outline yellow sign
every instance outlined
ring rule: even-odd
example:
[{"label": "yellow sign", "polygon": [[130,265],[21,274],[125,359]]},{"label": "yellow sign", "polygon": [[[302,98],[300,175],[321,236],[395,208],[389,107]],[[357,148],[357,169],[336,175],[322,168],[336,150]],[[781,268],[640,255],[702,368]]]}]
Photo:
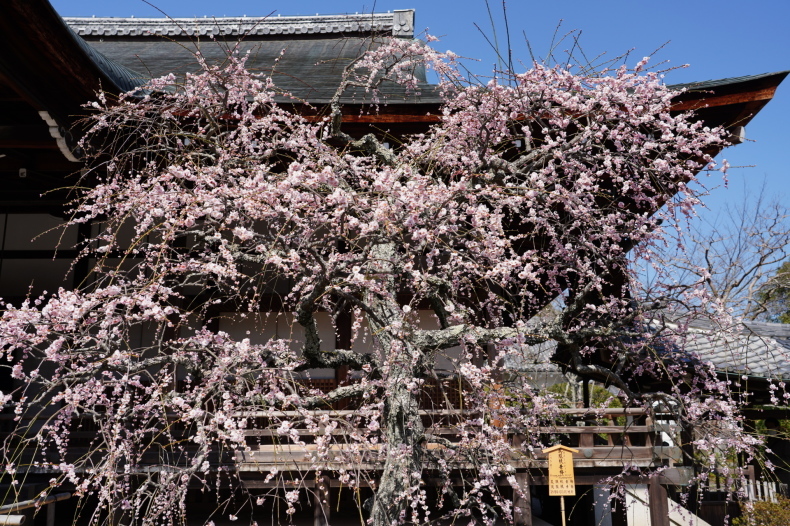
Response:
[{"label": "yellow sign", "polygon": [[542,450],[548,454],[549,476],[549,496],[575,496],[575,487],[574,470],[572,454],[579,451],[565,446],[559,445]]}]

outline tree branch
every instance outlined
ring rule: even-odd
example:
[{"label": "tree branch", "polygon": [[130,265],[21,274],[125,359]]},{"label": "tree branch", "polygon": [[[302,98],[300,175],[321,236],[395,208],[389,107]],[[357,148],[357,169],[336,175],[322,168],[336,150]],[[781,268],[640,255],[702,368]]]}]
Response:
[{"label": "tree branch", "polygon": [[313,409],[330,406],[335,402],[356,396],[360,396],[365,393],[366,387],[360,384],[351,384],[353,385],[340,386],[324,395],[304,397],[301,401],[300,407],[309,409]]},{"label": "tree branch", "polygon": [[460,324],[437,330],[419,330],[414,332],[414,342],[417,347],[427,350],[440,350],[449,348],[459,345],[464,342],[474,343],[480,345],[499,341],[505,339],[518,339],[529,345],[536,345],[552,338],[539,330],[526,332],[524,328],[502,327],[489,329],[466,324]]}]

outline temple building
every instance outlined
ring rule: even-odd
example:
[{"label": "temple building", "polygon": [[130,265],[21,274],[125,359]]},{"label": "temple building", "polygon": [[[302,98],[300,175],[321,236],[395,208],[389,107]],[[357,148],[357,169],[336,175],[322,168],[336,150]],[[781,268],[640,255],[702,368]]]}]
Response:
[{"label": "temple building", "polygon": [[[201,70],[194,54],[209,62],[222,62],[230,50],[246,57],[249,70],[270,73],[282,92],[279,103],[298,109],[309,118],[324,115],[346,65],[383,37],[414,39],[415,10],[397,10],[390,13],[298,17],[170,19],[122,18],[62,18],[46,0],[7,0],[0,9],[0,121],[0,172],[6,183],[0,199],[0,295],[5,303],[17,303],[46,291],[77,287],[87,279],[91,263],[83,258],[74,263],[79,244],[95,234],[90,224],[59,229],[69,215],[69,202],[84,167],[81,143],[87,104],[102,90],[111,96],[133,90],[152,78],[170,74],[181,76]],[[563,421],[544,432],[558,434],[573,450],[577,507],[594,510],[596,525],[611,526],[646,524],[668,526],[671,514],[680,513],[671,502],[640,509],[645,499],[667,500],[667,488],[690,483],[694,473],[672,423],[631,408],[614,408],[598,411],[594,417],[583,407],[566,409]],[[381,93],[388,101],[375,112],[363,111],[369,96],[364,90],[350,91],[343,95],[343,125],[354,138],[369,133],[393,143],[408,134],[422,132],[440,119],[440,97],[418,66],[419,93],[409,92],[399,85],[386,85]],[[687,84],[674,100],[673,111],[693,110],[708,126],[725,126],[735,138],[743,137],[751,119],[769,102],[788,71]],[[710,355],[723,375],[752,375],[758,383],[770,376],[790,377],[784,362],[734,363],[722,349],[751,348],[753,357],[783,353],[790,341],[788,333],[768,324],[754,324],[752,333],[716,346],[701,340],[696,344],[701,355]],[[241,484],[253,494],[278,489],[264,475],[274,469],[305,473],[312,463],[303,452],[289,453],[261,429],[250,429],[251,450],[233,460]],[[547,458],[514,459],[518,480],[531,486],[532,499],[521,503],[524,509],[540,505],[540,513],[525,512],[517,517],[518,526],[559,524],[559,507],[548,495]],[[289,312],[240,321],[221,304],[211,327],[241,337],[252,332],[255,344],[288,330],[296,344],[304,337],[294,326]],[[632,517],[609,507],[604,498],[604,481],[626,468],[665,466],[662,475],[648,480],[632,477]],[[295,518],[296,522],[323,526],[349,498],[339,479],[322,479],[313,483],[313,508]],[[1,482],[0,525],[5,506],[34,497],[52,476],[48,469],[29,469],[22,490],[8,491],[9,484]],[[563,379],[559,370],[548,364],[551,348],[536,347],[534,361],[512,364],[548,385]],[[337,348],[346,348],[351,340],[351,320],[334,321],[317,314],[323,341],[334,341]],[[314,370],[307,381],[327,391],[351,379],[343,368]],[[29,518],[29,523],[54,525],[78,506],[68,498]],[[423,395],[426,408],[447,412],[437,386]],[[187,500],[197,516],[211,512],[197,492]],[[14,381],[6,368],[0,371],[0,392],[13,391]],[[458,392],[449,373],[440,379],[448,392]],[[9,408],[1,416],[0,433],[15,415]],[[570,524],[593,524],[585,514],[577,514]],[[358,340],[353,349],[364,352],[364,342]],[[433,322],[427,313],[422,321],[427,328]]]}]

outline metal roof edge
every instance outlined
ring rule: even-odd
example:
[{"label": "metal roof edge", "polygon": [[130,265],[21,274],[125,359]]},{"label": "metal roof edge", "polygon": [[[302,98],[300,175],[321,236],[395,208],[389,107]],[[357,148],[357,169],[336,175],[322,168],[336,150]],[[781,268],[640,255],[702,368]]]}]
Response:
[{"label": "metal roof edge", "polygon": [[790,72],[790,70],[783,70],[785,71],[772,72],[752,75],[733,77],[703,81],[698,81],[686,83],[668,85],[667,87],[674,90],[705,90],[718,87],[769,79],[774,78],[776,84],[780,83]]}]

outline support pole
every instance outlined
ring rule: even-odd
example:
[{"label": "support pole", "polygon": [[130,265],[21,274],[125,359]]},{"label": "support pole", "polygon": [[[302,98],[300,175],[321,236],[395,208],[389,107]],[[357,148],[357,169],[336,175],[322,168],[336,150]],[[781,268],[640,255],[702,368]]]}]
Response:
[{"label": "support pole", "polygon": [[566,518],[565,503],[564,496],[561,496],[561,510],[562,522],[562,526],[566,526]]},{"label": "support pole", "polygon": [[46,526],[55,526],[56,508],[56,503],[52,502],[46,506]]}]

